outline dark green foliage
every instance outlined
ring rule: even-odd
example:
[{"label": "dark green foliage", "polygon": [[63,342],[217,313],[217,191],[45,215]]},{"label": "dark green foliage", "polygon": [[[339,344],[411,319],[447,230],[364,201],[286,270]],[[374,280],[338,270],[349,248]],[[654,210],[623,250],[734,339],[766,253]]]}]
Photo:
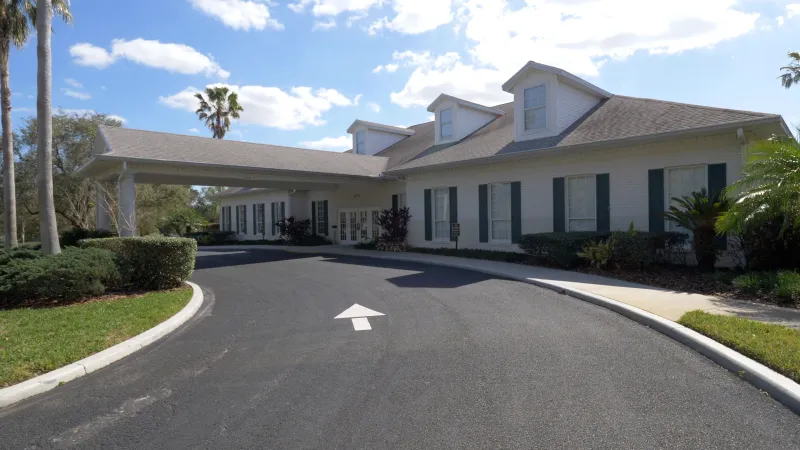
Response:
[{"label": "dark green foliage", "polygon": [[376,220],[375,224],[381,227],[382,232],[376,243],[377,250],[385,251],[402,252],[407,250],[407,245],[408,223],[411,217],[409,207],[399,208],[384,209]]},{"label": "dark green foliage", "polygon": [[62,247],[69,247],[67,246],[75,247],[79,246],[79,241],[83,239],[96,238],[104,238],[116,236],[116,234],[107,230],[93,230],[77,227],[75,227],[70,230],[63,232],[60,237],[60,243]]},{"label": "dark green foliage", "polygon": [[210,231],[206,232],[187,233],[184,237],[196,240],[199,246],[208,245],[225,245],[233,243],[237,243],[234,232],[230,231]]},{"label": "dark green foliage", "polygon": [[433,254],[440,255],[497,261],[501,262],[522,263],[528,262],[529,258],[526,254],[522,253],[475,249],[433,248],[412,247],[408,250],[415,253]]},{"label": "dark green foliage", "polygon": [[82,241],[82,246],[89,248],[101,248],[110,250],[116,254],[122,281],[124,287],[132,289],[157,290],[177,287],[191,276],[194,268],[197,244],[195,240],[187,238],[155,237],[118,237],[120,238],[90,239]]},{"label": "dark green foliage", "polygon": [[588,262],[592,266],[599,269],[606,268],[612,259],[614,243],[614,236],[610,238],[596,243],[592,241],[586,243],[577,255]]},{"label": "dark green foliage", "polygon": [[103,294],[107,288],[115,288],[121,279],[115,260],[115,256],[111,251],[100,249],[86,249],[67,247],[60,254],[47,256],[38,255],[29,250],[18,250],[0,254],[0,308],[12,308],[27,302],[33,302],[43,300],[54,300],[65,303],[74,300]]},{"label": "dark green foliage", "polygon": [[785,220],[781,217],[772,220],[760,221],[756,220],[747,224],[744,230],[740,235],[742,250],[744,254],[747,268],[755,270],[800,269],[800,230],[793,228],[787,228],[781,233]]},{"label": "dark green foliage", "polygon": [[676,232],[648,232],[638,231],[633,228],[632,222],[627,231],[616,231],[612,233],[613,248],[612,253],[613,266],[623,269],[634,270],[640,270],[655,265],[679,264],[683,260],[678,256],[683,254],[684,245],[688,239],[687,234]]},{"label": "dark green foliage", "polygon": [[374,240],[369,240],[371,241],[360,242],[354,245],[355,250],[356,249],[365,250],[377,250],[377,242]]},{"label": "dark green foliage", "polygon": [[307,236],[309,236],[311,225],[311,221],[308,219],[298,220],[293,215],[276,223],[280,237],[285,240],[288,245],[302,245],[302,242],[308,241]]},{"label": "dark green foliage", "polygon": [[[308,234],[303,236],[296,245],[299,246],[314,246],[331,245],[332,241],[321,235],[312,235]],[[285,241],[280,241],[280,245],[285,245]]]},{"label": "dark green foliage", "polygon": [[743,291],[753,294],[761,294],[772,295],[778,298],[782,303],[793,303],[800,300],[800,274],[793,271],[785,270],[780,271],[756,272],[747,273],[737,277],[732,280],[732,284]]},{"label": "dark green foliage", "polygon": [[610,237],[611,232],[553,232],[549,233],[526,234],[522,236],[519,245],[520,249],[527,253],[537,263],[556,266],[563,268],[572,268],[580,264],[581,260],[578,254],[587,243],[596,243],[606,240]]},{"label": "dark green foliage", "polygon": [[719,249],[716,240],[715,226],[719,217],[729,209],[729,202],[725,197],[710,199],[707,190],[703,189],[688,196],[672,198],[679,205],[670,207],[669,211],[664,213],[665,217],[692,233],[693,238],[692,243],[699,270],[713,271],[719,253]]}]

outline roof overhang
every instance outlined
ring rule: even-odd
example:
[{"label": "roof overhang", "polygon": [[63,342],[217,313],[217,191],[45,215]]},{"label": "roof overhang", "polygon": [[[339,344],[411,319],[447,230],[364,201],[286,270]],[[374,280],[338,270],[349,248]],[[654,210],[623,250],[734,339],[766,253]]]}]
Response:
[{"label": "roof overhang", "polygon": [[412,129],[393,126],[381,124],[360,120],[355,120],[347,130],[347,132],[352,134],[359,126],[363,126],[368,129],[370,129],[408,136],[412,136],[416,132]]},{"label": "roof overhang", "polygon": [[427,112],[434,112],[439,104],[447,100],[455,102],[459,105],[479,111],[500,116],[504,115],[506,113],[502,109],[496,108],[488,107],[462,99],[446,94],[440,94],[427,108]]},{"label": "roof overhang", "polygon": [[502,89],[506,92],[512,93],[515,85],[531,71],[542,71],[560,76],[581,88],[591,92],[602,98],[610,98],[612,94],[592,84],[587,81],[559,68],[538,63],[533,61],[529,61],[516,73],[507,81],[502,85]]}]

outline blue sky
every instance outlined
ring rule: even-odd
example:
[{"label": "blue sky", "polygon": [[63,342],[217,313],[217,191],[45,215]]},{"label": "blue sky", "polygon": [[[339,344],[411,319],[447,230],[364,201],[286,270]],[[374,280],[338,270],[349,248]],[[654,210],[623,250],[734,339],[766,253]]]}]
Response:
[{"label": "blue sky", "polygon": [[[211,135],[194,116],[192,93],[210,84],[223,83],[237,90],[246,111],[227,138],[240,140],[341,151],[349,148],[345,129],[356,119],[406,126],[429,120],[426,107],[441,91],[490,106],[510,100],[499,86],[529,59],[564,68],[612,93],[782,114],[790,125],[800,124],[800,87],[786,91],[776,79],[794,44],[800,42],[800,4],[789,1],[678,0],[662,1],[602,0],[148,0],[128,1],[82,0],[73,2],[74,25],[56,24],[53,39],[53,105],[68,110],[92,110],[124,117],[126,127],[205,136]],[[15,126],[25,116],[35,113],[36,51],[34,38],[24,49],[11,53],[11,75]]]}]

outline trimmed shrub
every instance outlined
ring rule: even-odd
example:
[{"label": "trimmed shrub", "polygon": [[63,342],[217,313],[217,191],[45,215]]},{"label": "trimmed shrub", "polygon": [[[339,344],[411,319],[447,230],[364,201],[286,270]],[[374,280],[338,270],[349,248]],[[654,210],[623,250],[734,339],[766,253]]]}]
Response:
[{"label": "trimmed shrub", "polygon": [[612,234],[612,237],[606,240],[601,241],[597,243],[591,241],[585,244],[577,255],[581,258],[587,261],[594,267],[600,269],[607,267],[612,259],[615,239]]},{"label": "trimmed shrub", "polygon": [[110,250],[116,254],[123,286],[132,289],[157,290],[176,287],[189,278],[194,270],[197,242],[188,238],[154,237],[118,237],[120,238],[88,239],[81,242],[83,246],[89,248],[101,248]]},{"label": "trimmed shrub", "polygon": [[63,232],[60,237],[60,243],[62,247],[75,247],[79,246],[79,241],[84,239],[95,238],[106,238],[116,236],[116,234],[107,230],[93,230],[77,227],[75,227],[70,230]]},{"label": "trimmed shrub", "polygon": [[412,247],[407,250],[416,253],[433,254],[447,256],[451,256],[495,261],[517,263],[524,263],[528,262],[529,258],[526,254],[522,253],[490,250],[476,249],[433,248],[417,247]]},{"label": "trimmed shrub", "polygon": [[120,276],[115,260],[115,255],[110,251],[96,248],[86,249],[67,247],[58,255],[32,257],[30,251],[18,251],[6,253],[0,266],[0,308],[9,308],[17,306],[27,301],[52,300],[67,302],[87,297],[101,295],[109,288],[118,287]]},{"label": "trimmed shrub", "polygon": [[281,238],[286,241],[288,245],[300,245],[309,234],[311,226],[311,222],[310,219],[296,219],[293,215],[276,223]]},{"label": "trimmed shrub", "polygon": [[732,284],[743,291],[755,294],[760,293],[773,295],[779,298],[781,302],[791,303],[800,300],[800,274],[793,271],[785,270],[774,272],[752,272],[741,275],[732,280]]},{"label": "trimmed shrub", "polygon": [[649,232],[637,231],[631,226],[628,231],[619,231],[611,233],[613,246],[612,255],[613,265],[621,269],[640,270],[656,264],[675,264],[685,260],[677,255],[683,256],[685,245],[688,239],[688,235],[677,232]]},{"label": "trimmed shrub", "polygon": [[[323,236],[319,235],[304,235],[296,245],[299,246],[314,246],[331,245],[332,241]],[[283,241],[276,245],[282,245],[286,243]]]},{"label": "trimmed shrub", "polygon": [[762,270],[795,269],[800,268],[800,231],[790,227],[781,234],[781,229],[783,225],[783,218],[763,222],[754,222],[739,236],[741,248],[746,262],[746,267],[752,270]]},{"label": "trimmed shrub", "polygon": [[225,245],[236,241],[234,232],[230,231],[211,231],[205,232],[190,233],[184,236],[185,237],[193,239],[197,241],[198,245]]},{"label": "trimmed shrub", "polygon": [[41,258],[42,255],[41,250],[36,250],[28,248],[16,248],[8,251],[0,250],[0,266],[7,264],[12,260],[23,259],[36,259]]},{"label": "trimmed shrub", "polygon": [[522,236],[518,246],[538,263],[557,266],[563,268],[572,268],[580,264],[581,260],[578,254],[586,244],[595,243],[609,239],[611,232],[553,232],[549,233],[526,234]]},{"label": "trimmed shrub", "polygon": [[377,240],[376,246],[378,250],[397,252],[403,252],[407,250],[407,245],[408,223],[411,217],[409,207],[395,208],[385,209],[381,211],[380,215],[375,222],[382,230],[381,234]]},{"label": "trimmed shrub", "polygon": [[354,245],[355,250],[356,249],[365,250],[377,250],[377,241],[373,240],[368,240],[370,241],[360,242]]}]

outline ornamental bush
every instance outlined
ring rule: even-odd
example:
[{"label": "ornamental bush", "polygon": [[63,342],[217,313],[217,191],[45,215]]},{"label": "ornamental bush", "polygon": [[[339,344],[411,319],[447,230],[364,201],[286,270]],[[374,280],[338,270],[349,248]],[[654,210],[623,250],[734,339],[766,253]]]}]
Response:
[{"label": "ornamental bush", "polygon": [[89,239],[81,241],[82,246],[88,248],[101,248],[115,252],[123,287],[130,289],[155,290],[166,289],[179,286],[190,277],[194,269],[197,243],[193,238],[149,237],[127,237],[96,239]]},{"label": "ornamental bush", "polygon": [[581,260],[578,254],[585,245],[608,240],[611,232],[551,232],[545,233],[527,234],[520,237],[519,248],[524,251],[537,263],[557,266],[563,268],[572,268],[580,264]]},{"label": "ornamental bush", "polygon": [[60,254],[47,256],[27,250],[17,250],[9,252],[0,252],[0,308],[13,308],[26,302],[44,300],[54,300],[64,303],[82,298],[101,295],[108,289],[116,288],[120,281],[120,276],[115,260],[115,255],[110,251],[96,248],[86,249],[67,247]]},{"label": "ornamental bush", "polygon": [[60,243],[62,247],[75,247],[79,246],[79,241],[84,239],[95,238],[104,238],[116,236],[116,234],[110,231],[101,229],[97,230],[92,230],[79,227],[73,227],[72,229],[62,233],[60,237]]},{"label": "ornamental bush", "polygon": [[309,234],[311,227],[311,223],[310,219],[296,219],[293,215],[276,223],[280,237],[289,245],[301,245],[304,240]]},{"label": "ornamental bush", "polygon": [[382,231],[376,243],[376,248],[382,251],[403,252],[407,250],[407,245],[408,223],[411,217],[409,207],[402,208],[392,208],[382,210],[375,223]]}]

